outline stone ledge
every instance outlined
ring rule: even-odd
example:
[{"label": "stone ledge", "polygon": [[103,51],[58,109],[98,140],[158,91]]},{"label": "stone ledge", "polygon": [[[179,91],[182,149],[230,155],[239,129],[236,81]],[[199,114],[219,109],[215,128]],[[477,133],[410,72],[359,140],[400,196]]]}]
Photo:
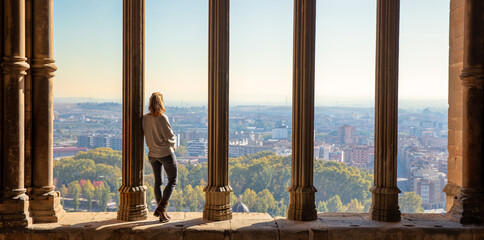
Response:
[{"label": "stone ledge", "polygon": [[431,214],[402,214],[402,221],[397,223],[385,223],[368,220],[368,214],[322,213],[318,214],[318,221],[302,222],[291,221],[281,217],[272,218],[268,214],[260,213],[234,213],[232,220],[214,222],[203,220],[201,212],[171,213],[172,219],[169,223],[161,223],[150,214],[147,220],[128,222],[121,221],[116,219],[116,213],[68,213],[59,223],[43,224],[36,224],[24,229],[0,229],[0,240],[61,239],[114,239],[118,240],[125,239],[194,239],[198,240],[209,239],[229,239],[233,240],[244,239],[286,239],[290,240],[305,239],[400,239],[404,240],[417,239],[484,239],[484,226],[464,225],[450,221],[445,215]]}]

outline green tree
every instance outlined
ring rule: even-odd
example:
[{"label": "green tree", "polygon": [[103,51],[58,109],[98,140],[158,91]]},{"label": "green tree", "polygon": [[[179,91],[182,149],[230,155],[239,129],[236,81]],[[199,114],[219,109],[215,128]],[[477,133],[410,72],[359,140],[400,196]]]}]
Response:
[{"label": "green tree", "polygon": [[346,212],[351,213],[359,213],[363,212],[364,206],[356,199],[352,199],[346,206]]},{"label": "green tree", "polygon": [[420,196],[414,192],[406,192],[401,196],[399,198],[399,203],[400,209],[402,213],[419,213],[423,212],[423,208],[421,206],[422,200]]},{"label": "green tree", "polygon": [[335,195],[326,202],[327,208],[329,213],[330,212],[344,212],[345,210],[345,209],[341,201],[341,197],[340,199],[339,195]]},{"label": "green tree", "polygon": [[68,188],[71,196],[73,197],[73,201],[74,209],[76,212],[79,208],[79,194],[81,190],[81,188],[78,182],[79,181],[72,181],[72,182],[68,184]]},{"label": "green tree", "polygon": [[242,201],[249,209],[252,212],[256,211],[252,208],[254,208],[254,205],[257,200],[257,196],[256,192],[248,188],[244,191],[242,199]]},{"label": "green tree", "polygon": [[198,200],[197,195],[192,186],[191,185],[187,185],[183,190],[183,195],[184,199],[185,207],[189,208],[191,212],[195,212],[197,210],[198,206]]},{"label": "green tree", "polygon": [[267,213],[272,210],[276,207],[276,203],[272,194],[272,193],[268,191],[270,190],[264,189],[257,194],[256,202],[254,205],[254,209],[256,212],[260,212]]},{"label": "green tree", "polygon": [[287,205],[284,201],[284,199],[281,199],[281,200],[277,202],[277,205],[275,210],[274,213],[275,216],[280,216],[285,217],[287,213]]},{"label": "green tree", "polygon": [[176,156],[186,156],[188,153],[187,147],[186,147],[182,145],[181,145],[177,147],[175,152]]},{"label": "green tree", "polygon": [[[154,191],[153,187],[150,185],[145,183],[146,187],[147,187],[146,192],[146,199],[149,211],[152,211],[152,202],[154,201],[156,202],[155,198]],[[158,203],[154,204],[157,205],[157,204]]]},{"label": "green tree", "polygon": [[182,187],[183,188],[187,185],[188,185],[189,180],[188,179],[189,172],[185,165],[179,164],[178,167],[178,186]]},{"label": "green tree", "polygon": [[369,174],[368,172],[362,171],[354,167],[349,167],[345,164],[332,161],[314,160],[314,186],[321,191],[316,192],[316,201],[327,201],[331,196],[339,195],[343,204],[349,203],[353,199],[357,199],[360,203],[371,197],[370,192],[367,190],[371,187],[373,180],[373,175]]},{"label": "green tree", "polygon": [[102,183],[95,189],[94,194],[98,202],[98,206],[102,211],[106,211],[108,202],[109,202],[111,195],[110,189],[108,185],[104,183]]},{"label": "green tree", "polygon": [[122,153],[121,151],[117,151],[110,148],[98,148],[83,152],[78,152],[78,154],[72,158],[76,160],[85,159],[92,159],[97,164],[104,164],[110,166],[115,166],[119,168],[123,167],[122,166]]},{"label": "green tree", "polygon": [[317,205],[317,212],[328,212],[328,209],[326,203],[322,201],[319,201]]},{"label": "green tree", "polygon": [[88,211],[91,211],[92,209],[92,200],[94,193],[94,191],[95,189],[90,180],[87,180],[85,184],[81,187],[83,188],[81,189],[84,196],[87,200],[88,206]]},{"label": "green tree", "polygon": [[177,212],[182,211],[182,210],[184,206],[184,200],[182,190],[180,190],[177,188],[176,187],[173,191],[172,195],[170,199],[170,202],[172,202]]},{"label": "green tree", "polygon": [[368,213],[371,207],[372,203],[372,199],[366,199],[363,203],[363,204],[364,207],[363,212]]},{"label": "green tree", "polygon": [[198,204],[197,209],[203,209],[205,202],[205,193],[203,191],[203,187],[201,185],[194,187],[195,196],[196,194]]},{"label": "green tree", "polygon": [[232,206],[236,204],[238,200],[238,199],[233,191],[231,192],[230,193],[230,201]]},{"label": "green tree", "polygon": [[61,197],[62,205],[65,205],[65,199],[69,193],[68,190],[68,188],[64,185],[62,185],[60,189]]},{"label": "green tree", "polygon": [[83,179],[89,179],[94,180],[89,177],[95,166],[94,161],[89,159],[81,159],[75,160],[71,158],[64,158],[58,161],[54,161],[54,176],[57,180],[57,184],[66,184]]},{"label": "green tree", "polygon": [[115,202],[117,206],[119,206],[120,200],[120,194],[118,190],[120,188],[121,184],[121,179],[117,179],[114,183],[113,189],[114,191],[114,195],[113,197]]}]

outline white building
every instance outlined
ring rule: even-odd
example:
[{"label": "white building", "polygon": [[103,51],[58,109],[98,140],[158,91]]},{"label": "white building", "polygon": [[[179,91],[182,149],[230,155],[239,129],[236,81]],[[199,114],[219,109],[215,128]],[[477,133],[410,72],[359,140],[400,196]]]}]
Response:
[{"label": "white building", "polygon": [[286,139],[288,136],[288,127],[286,126],[279,126],[279,127],[272,129],[272,139]]}]

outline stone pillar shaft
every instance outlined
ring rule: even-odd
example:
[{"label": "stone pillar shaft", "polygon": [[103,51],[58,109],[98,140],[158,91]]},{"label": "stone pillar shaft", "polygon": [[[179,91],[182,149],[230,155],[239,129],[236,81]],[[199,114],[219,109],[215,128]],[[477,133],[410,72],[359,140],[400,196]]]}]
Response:
[{"label": "stone pillar shaft", "polygon": [[232,212],[230,204],[230,193],[233,189],[229,186],[228,177],[228,144],[229,136],[228,132],[229,122],[229,31],[229,0],[209,0],[209,71],[208,130],[208,180],[207,185],[204,190],[206,194],[206,201],[203,213],[203,218],[210,220],[227,220],[232,218]]},{"label": "stone pillar shaft", "polygon": [[466,0],[465,6],[464,27],[464,49],[463,68],[461,77],[462,81],[463,99],[463,164],[462,187],[451,209],[450,214],[453,220],[466,224],[484,222],[484,150],[482,147],[484,143],[484,47],[484,30],[484,2],[479,0]]},{"label": "stone pillar shaft", "polygon": [[28,197],[25,193],[24,180],[24,77],[29,66],[26,61],[25,54],[25,0],[4,0],[0,4],[3,4],[3,60],[2,58],[3,82],[3,135],[2,178],[2,189],[0,201],[0,227],[26,227],[32,221],[28,216]]},{"label": "stone pillar shaft", "polygon": [[[32,107],[33,103],[32,94],[32,80],[31,67],[26,71],[27,74],[24,78],[24,107],[25,111],[24,122],[24,128],[25,136],[24,143],[25,147],[24,154],[24,177],[25,181],[24,184],[27,191],[27,195],[29,195],[29,200],[31,200],[30,195],[32,183],[32,116]],[[31,66],[32,50],[32,4],[32,0],[25,0],[25,12],[26,18],[25,39],[25,44],[27,63]]]},{"label": "stone pillar shaft", "polygon": [[293,115],[292,130],[292,160],[291,185],[288,189],[290,196],[288,211],[288,220],[309,221],[318,219],[315,204],[315,194],[316,190],[313,184],[313,164],[314,158],[313,154],[314,140],[314,86],[315,64],[315,35],[316,13],[316,0],[294,0],[294,18],[293,41]]},{"label": "stone pillar shaft", "polygon": [[400,221],[401,218],[398,203],[398,194],[400,191],[397,186],[397,147],[398,113],[398,74],[399,42],[399,12],[400,0],[378,0],[377,7],[377,36],[376,59],[375,125],[375,138],[374,185],[371,189],[372,195],[372,206],[370,210],[371,219],[379,221],[392,222]]},{"label": "stone pillar shaft", "polygon": [[145,12],[145,0],[123,0],[123,142],[122,185],[119,189],[120,195],[120,205],[118,211],[118,220],[133,221],[147,218],[146,192],[146,188],[143,184],[144,175],[144,138],[142,126],[142,120],[144,108],[144,66]]},{"label": "stone pillar shaft", "polygon": [[54,73],[57,68],[54,63],[53,8],[53,0],[36,0],[31,2],[32,16],[31,54],[32,54],[31,64],[32,122],[32,143],[31,147],[32,155],[32,171],[30,201],[30,212],[33,219],[34,223],[43,223],[56,222],[62,217],[65,212],[60,204],[60,193],[55,191],[55,187],[53,183],[53,83]]},{"label": "stone pillar shaft", "polygon": [[453,204],[455,198],[458,194],[462,185],[462,135],[463,99],[462,82],[460,78],[463,67],[464,26],[465,4],[465,0],[450,0],[450,14],[449,18],[450,22],[449,31],[449,79],[448,83],[449,89],[448,102],[449,106],[448,113],[448,166],[447,171],[448,181],[443,190],[446,195],[446,212],[449,212]]}]

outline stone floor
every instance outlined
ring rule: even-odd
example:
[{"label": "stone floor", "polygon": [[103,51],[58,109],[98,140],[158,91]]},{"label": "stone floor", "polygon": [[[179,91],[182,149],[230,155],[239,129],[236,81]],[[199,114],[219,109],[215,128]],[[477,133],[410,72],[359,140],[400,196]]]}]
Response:
[{"label": "stone floor", "polygon": [[465,226],[449,221],[444,215],[430,214],[403,214],[401,223],[384,223],[368,220],[368,214],[323,213],[319,215],[318,220],[310,222],[302,222],[290,221],[280,217],[272,218],[268,214],[256,213],[234,213],[233,219],[229,221],[213,222],[202,220],[202,213],[195,212],[179,213],[170,213],[172,220],[168,223],[160,223],[157,218],[150,216],[147,220],[130,222],[116,221],[116,213],[68,213],[59,223],[49,224],[35,224],[26,229],[0,229],[0,240],[61,239],[114,239],[118,240],[133,239],[194,239],[198,240],[211,239],[235,240],[242,239],[286,239],[290,240],[305,239],[400,239],[404,240],[423,239],[484,239],[484,227],[474,226]]}]

